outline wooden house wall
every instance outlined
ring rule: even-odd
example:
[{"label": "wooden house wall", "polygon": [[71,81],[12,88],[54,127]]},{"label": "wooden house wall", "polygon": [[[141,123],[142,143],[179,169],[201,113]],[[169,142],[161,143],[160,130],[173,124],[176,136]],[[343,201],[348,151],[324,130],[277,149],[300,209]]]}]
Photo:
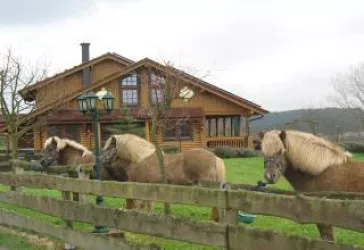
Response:
[{"label": "wooden house wall", "polygon": [[[176,108],[181,107],[191,108],[196,107],[202,107],[206,116],[211,115],[241,115],[246,116],[249,110],[239,106],[229,101],[201,89],[186,82],[183,86],[187,86],[193,90],[195,95],[188,103],[181,100],[174,100],[171,105]],[[49,100],[61,98],[61,95],[67,95],[82,88],[82,70],[58,80],[41,89],[37,95],[36,104],[39,105],[45,100]],[[201,147],[206,146],[205,117],[192,120],[192,140],[186,141],[182,141],[182,149]],[[105,60],[92,66],[92,82],[95,82],[125,67],[112,60]],[[140,108],[145,108],[149,106],[150,99],[149,80],[148,70],[141,69],[137,72],[140,74],[139,99]],[[121,88],[120,78],[112,81],[104,86],[107,90],[111,91],[115,98],[115,110],[120,107]],[[82,144],[92,149],[95,144],[94,137],[90,129],[89,125],[82,125],[80,138]],[[47,130],[44,128],[34,132],[34,146],[36,150],[41,148],[47,136]],[[169,146],[171,145],[179,147],[179,141],[169,142],[171,141],[164,141],[162,133],[158,133],[158,141],[164,146]],[[74,100],[66,104],[64,108],[71,109],[78,109],[77,100]],[[101,88],[93,90],[96,92],[102,89]]]}]

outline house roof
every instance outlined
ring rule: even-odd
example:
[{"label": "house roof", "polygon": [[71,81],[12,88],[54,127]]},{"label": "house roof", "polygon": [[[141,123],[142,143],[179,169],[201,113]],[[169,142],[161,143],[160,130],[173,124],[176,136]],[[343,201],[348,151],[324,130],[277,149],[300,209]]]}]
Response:
[{"label": "house roof", "polygon": [[[221,88],[209,83],[178,69],[175,68],[173,69],[182,74],[178,76],[185,80],[193,85],[212,93],[220,97],[236,104],[240,106],[254,110],[258,114],[265,114],[270,112],[264,109],[259,105]],[[164,72],[165,66],[155,61],[148,58],[144,58],[145,64],[156,68]]]},{"label": "house roof", "polygon": [[[109,58],[124,64],[126,67],[95,82],[89,86],[85,87],[66,96],[61,100],[55,100],[42,107],[36,109],[26,116],[21,118],[18,123],[22,123],[37,116],[44,114],[44,113],[60,106],[78,97],[82,92],[89,91],[99,88],[111,81],[131,72],[140,67],[152,67],[163,72],[167,68],[163,65],[153,60],[146,58],[136,62],[121,56],[116,53],[106,53],[87,62],[73,67],[53,76],[19,91],[19,92],[25,100],[28,94],[28,93],[36,90],[61,77],[71,74],[88,66]],[[199,88],[207,91],[247,109],[251,109],[252,111],[251,115],[259,115],[269,113],[269,111],[265,110],[259,105],[227,91],[180,70],[174,69],[181,73],[180,77],[185,81]],[[4,128],[0,128],[0,132],[4,130]]]},{"label": "house roof", "polygon": [[95,64],[101,61],[108,59],[114,60],[126,66],[133,64],[135,62],[116,53],[112,52],[109,52],[102,55],[80,64],[73,67],[65,70],[50,77],[48,77],[32,85],[26,87],[19,91],[19,93],[25,101],[32,101],[30,96],[33,91],[42,87],[47,84],[56,80],[62,77],[64,77],[71,74],[83,69],[84,68]]}]

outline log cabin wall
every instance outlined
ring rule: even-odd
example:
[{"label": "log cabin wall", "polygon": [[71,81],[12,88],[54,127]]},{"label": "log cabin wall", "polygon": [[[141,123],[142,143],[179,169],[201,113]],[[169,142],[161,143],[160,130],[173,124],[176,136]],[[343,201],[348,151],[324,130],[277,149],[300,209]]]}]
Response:
[{"label": "log cabin wall", "polygon": [[[205,125],[209,117],[228,117],[237,116],[241,118],[250,116],[252,111],[228,100],[218,96],[208,91],[201,87],[191,84],[191,82],[183,82],[180,86],[186,86],[193,90],[195,94],[193,98],[187,102],[180,100],[175,100],[171,103],[173,108],[202,108],[204,116],[191,118],[191,139],[181,141],[182,150],[197,147],[205,147],[208,145],[226,145],[234,145],[240,147],[252,146],[252,138],[247,137],[249,126],[244,123],[245,119],[241,119],[238,135],[229,137],[211,137],[208,133],[209,127]],[[37,105],[43,104],[45,100],[59,99],[76,91],[82,89],[82,68],[80,70],[72,74],[57,79],[37,91],[36,100]],[[148,70],[142,66],[128,74],[136,73],[139,77],[138,86],[138,108],[149,108],[151,100],[150,75]],[[125,65],[111,59],[106,59],[94,64],[90,67],[91,79],[91,85],[107,76],[123,69]],[[102,86],[113,93],[115,100],[115,109],[120,109],[122,100],[122,92],[121,81],[126,75],[117,78]],[[89,122],[80,122],[80,142],[89,148],[94,148],[95,144],[93,133]],[[39,150],[47,137],[47,128],[34,130],[34,148]],[[164,146],[175,146],[179,147],[179,140],[170,141],[165,139],[162,130],[158,130],[158,140]],[[77,100],[72,100],[60,108],[67,109],[78,110]],[[149,120],[145,120],[146,129],[150,130],[151,125]],[[146,138],[150,138],[150,134],[146,131]],[[101,90],[99,86],[94,92]],[[103,109],[101,102],[99,108]]]}]

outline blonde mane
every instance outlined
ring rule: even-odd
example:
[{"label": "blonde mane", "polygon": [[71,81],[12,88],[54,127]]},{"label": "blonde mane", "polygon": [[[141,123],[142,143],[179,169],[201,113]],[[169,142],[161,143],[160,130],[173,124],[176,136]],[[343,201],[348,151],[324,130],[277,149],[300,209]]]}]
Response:
[{"label": "blonde mane", "polygon": [[299,131],[289,130],[286,131],[286,136],[283,143],[279,135],[281,131],[273,130],[264,134],[262,142],[262,151],[265,156],[272,156],[285,152],[287,157],[293,168],[312,175],[318,175],[320,174],[329,167],[335,165],[339,165],[345,163],[352,157],[351,153],[347,152],[342,148],[335,144],[323,138],[307,133]]},{"label": "blonde mane", "polygon": [[140,137],[133,134],[119,134],[117,135],[112,135],[105,143],[103,150],[107,150],[110,146],[112,139],[115,138],[116,142],[116,151],[117,156],[121,159],[127,160],[133,163],[137,163],[149,156],[153,154],[156,150],[154,144]]},{"label": "blonde mane", "polygon": [[87,148],[81,144],[80,144],[75,141],[64,138],[60,138],[57,136],[52,136],[54,137],[50,137],[45,141],[44,145],[44,149],[50,145],[53,138],[56,141],[57,145],[56,149],[58,152],[62,150],[68,146],[74,148],[74,149],[82,151],[83,153],[82,157],[85,158],[89,158],[93,156],[93,153]]}]

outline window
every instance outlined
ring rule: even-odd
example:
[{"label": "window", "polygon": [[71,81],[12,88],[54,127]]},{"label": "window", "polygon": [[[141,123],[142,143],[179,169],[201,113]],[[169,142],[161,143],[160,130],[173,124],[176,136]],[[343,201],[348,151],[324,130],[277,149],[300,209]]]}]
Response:
[{"label": "window", "polygon": [[235,116],[233,117],[232,118],[232,136],[239,136],[240,122],[240,118],[239,116]]},{"label": "window", "polygon": [[191,140],[192,138],[192,132],[191,121],[189,120],[182,120],[184,121],[175,122],[177,123],[173,124],[167,128],[164,129],[164,139],[168,141],[179,140]]},{"label": "window", "polygon": [[166,81],[164,77],[162,76],[157,75],[153,73],[151,73],[150,78],[151,100],[152,104],[156,104],[157,102],[159,103],[164,101],[164,89]]},{"label": "window", "polygon": [[217,134],[215,133],[217,132],[216,129],[216,118],[210,118],[208,119],[209,123],[208,135],[211,137],[216,137]]},{"label": "window", "polygon": [[228,136],[232,136],[232,128],[231,130],[232,124],[231,125],[232,120],[231,122],[232,118],[230,117],[225,117],[224,124],[224,135],[230,137]]},{"label": "window", "polygon": [[217,136],[224,136],[225,134],[225,125],[224,118],[222,117],[218,118],[217,119],[217,129],[218,133],[217,131]]},{"label": "window", "polygon": [[206,120],[206,132],[207,136],[212,137],[217,137],[215,136],[221,137],[225,136],[228,137],[235,136],[239,136],[240,121],[240,117],[238,116],[221,116],[217,117],[207,117]]},{"label": "window", "polygon": [[137,74],[130,74],[121,79],[121,105],[124,106],[137,106],[139,103],[139,88],[138,86],[139,78]]},{"label": "window", "polygon": [[48,136],[58,136],[61,138],[65,138],[73,140],[77,142],[80,142],[81,140],[81,126],[78,124],[63,124],[61,125],[52,125],[48,127]]}]

